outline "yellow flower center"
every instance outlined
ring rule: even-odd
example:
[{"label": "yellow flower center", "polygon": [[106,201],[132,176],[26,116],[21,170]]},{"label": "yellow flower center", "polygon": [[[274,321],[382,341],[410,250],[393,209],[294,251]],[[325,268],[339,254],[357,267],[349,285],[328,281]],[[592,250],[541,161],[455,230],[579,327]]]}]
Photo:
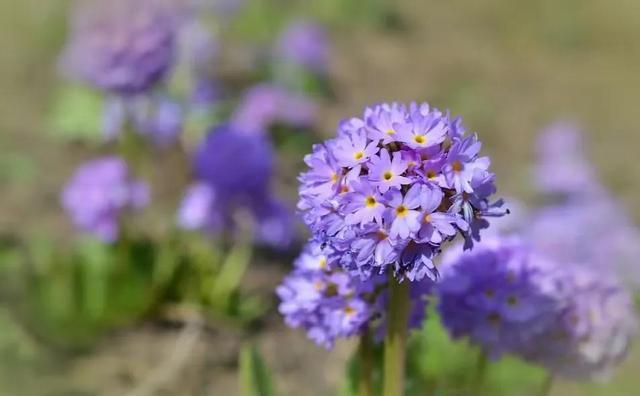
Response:
[{"label": "yellow flower center", "polygon": [[338,176],[336,172],[332,173],[330,181],[335,184],[338,180]]},{"label": "yellow flower center", "polygon": [[378,230],[377,233],[377,237],[379,241],[381,241],[387,239],[388,235],[386,234],[384,230]]},{"label": "yellow flower center", "polygon": [[487,317],[487,320],[491,326],[496,326],[500,325],[501,321],[501,317],[499,313],[493,312],[494,313],[490,313]]},{"label": "yellow flower center", "polygon": [[319,266],[319,268],[324,269],[327,267],[327,261],[326,257],[321,257],[318,264]]},{"label": "yellow flower center", "polygon": [[377,202],[376,203],[375,197],[371,196],[367,196],[365,199],[365,205],[370,208],[375,206]]},{"label": "yellow flower center", "polygon": [[462,170],[463,166],[461,162],[457,160],[455,161],[454,161],[452,165],[452,169],[456,172],[460,172]]},{"label": "yellow flower center", "polygon": [[355,152],[354,155],[353,154],[355,160],[359,160],[363,158],[364,156],[364,152],[362,151],[357,151],[359,152]]},{"label": "yellow flower center", "polygon": [[391,180],[393,177],[393,173],[390,171],[385,171],[383,175],[383,179],[387,181]]},{"label": "yellow flower center", "polygon": [[403,217],[407,215],[408,211],[407,207],[403,205],[399,205],[395,210],[397,216],[399,217]]},{"label": "yellow flower center", "polygon": [[324,284],[320,281],[316,281],[314,284],[314,288],[318,291],[319,291],[323,290],[324,286]]},{"label": "yellow flower center", "polygon": [[415,135],[414,137],[414,141],[419,144],[423,144],[426,143],[426,136],[422,135]]},{"label": "yellow flower center", "polygon": [[426,174],[429,179],[431,179],[435,178],[437,174],[436,173],[436,172],[432,170],[428,170]]},{"label": "yellow flower center", "polygon": [[424,223],[429,223],[431,221],[431,217],[430,214],[425,214],[424,219],[423,217]]},{"label": "yellow flower center", "polygon": [[356,312],[356,311],[353,307],[349,306],[346,306],[344,309],[344,311],[347,316],[351,316],[355,314]]},{"label": "yellow flower center", "polygon": [[388,129],[384,132],[388,135],[393,135],[397,132],[395,130],[390,128],[391,129]]}]

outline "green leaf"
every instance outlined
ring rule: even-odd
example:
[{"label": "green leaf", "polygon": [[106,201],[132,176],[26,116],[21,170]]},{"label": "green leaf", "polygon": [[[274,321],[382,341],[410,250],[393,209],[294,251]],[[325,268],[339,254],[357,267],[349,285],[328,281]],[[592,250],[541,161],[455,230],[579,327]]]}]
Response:
[{"label": "green leaf", "polygon": [[252,254],[252,249],[251,244],[247,241],[239,241],[234,246],[224,261],[220,271],[216,279],[211,292],[211,301],[217,305],[221,305],[226,306],[229,299],[233,293],[237,290],[250,262]]},{"label": "green leaf", "polygon": [[76,85],[70,85],[62,88],[57,94],[53,102],[53,107],[49,118],[50,128],[50,133],[57,137],[67,140],[77,140],[95,142],[100,139],[101,120],[103,107],[103,101],[101,96],[95,92],[87,88]]},{"label": "green leaf", "polygon": [[245,345],[240,353],[239,364],[239,384],[242,396],[276,396],[271,377],[263,360],[256,348],[252,345]]}]

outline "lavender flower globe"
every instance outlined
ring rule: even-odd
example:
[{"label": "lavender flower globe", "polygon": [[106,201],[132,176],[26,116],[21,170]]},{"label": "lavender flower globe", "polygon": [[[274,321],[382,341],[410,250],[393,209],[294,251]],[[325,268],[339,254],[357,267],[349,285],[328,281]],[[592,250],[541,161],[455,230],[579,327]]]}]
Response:
[{"label": "lavender flower globe", "polygon": [[166,75],[174,60],[176,23],[171,7],[161,0],[114,0],[106,2],[94,0],[79,6],[72,18],[71,32],[62,59],[63,72],[88,83],[100,89],[113,94],[129,96],[148,91],[160,82]]},{"label": "lavender flower globe", "polygon": [[94,160],[80,166],[66,186],[61,197],[62,205],[78,228],[106,242],[112,242],[118,239],[120,220],[127,210],[140,209],[147,205],[149,198],[148,186],[143,182],[132,178],[124,161],[117,157],[107,157]]},{"label": "lavender flower globe", "polygon": [[322,73],[326,72],[329,56],[329,47],[327,34],[323,28],[319,25],[309,21],[300,20],[292,23],[283,31],[279,40],[275,51],[278,58],[284,62],[289,63],[310,71],[317,73]]},{"label": "lavender flower globe", "polygon": [[467,337],[472,343],[478,345],[490,358],[497,358],[506,353],[513,353],[531,345],[534,339],[552,325],[561,307],[562,301],[557,297],[560,292],[559,274],[552,263],[536,255],[518,238],[491,237],[484,240],[471,251],[465,252],[460,245],[445,252],[442,266],[443,278],[436,288],[439,299],[439,311],[445,326],[454,338]]},{"label": "lavender flower globe", "polygon": [[[285,318],[285,322],[291,327],[304,329],[309,337],[322,347],[331,348],[336,340],[362,334],[366,331],[373,333],[379,341],[384,335],[387,299],[386,278],[382,276],[373,277],[364,281],[350,276],[339,267],[332,264],[326,248],[316,241],[310,241],[296,262],[294,269],[276,290],[277,294],[281,301],[279,307],[280,312]],[[411,290],[410,327],[416,327],[422,323],[426,310],[427,298],[431,289],[431,282],[427,280],[413,283]]]},{"label": "lavender flower globe", "polygon": [[270,188],[273,170],[274,155],[271,145],[265,136],[243,133],[230,125],[224,124],[211,130],[196,151],[193,166],[196,182],[188,188],[178,211],[178,226],[188,230],[199,230],[211,233],[215,233],[236,228],[239,218],[249,218],[252,224],[256,240],[261,243],[278,248],[287,248],[293,239],[293,217],[285,204],[275,197]]},{"label": "lavender flower globe", "polygon": [[565,265],[564,266],[562,299],[565,303],[563,308],[556,316],[549,327],[542,333],[527,347],[521,353],[526,359],[541,364],[555,374],[570,378],[604,380],[610,377],[614,369],[626,355],[629,346],[637,331],[637,319],[632,298],[618,281],[584,265]]},{"label": "lavender flower globe", "polygon": [[479,156],[481,145],[476,135],[467,135],[460,120],[425,103],[408,105],[393,103],[378,105],[365,109],[363,117],[346,120],[339,125],[336,137],[313,147],[313,152],[304,158],[309,170],[301,174],[298,206],[304,221],[315,237],[338,253],[340,265],[348,272],[365,278],[392,271],[398,279],[419,280],[426,276],[435,280],[439,275],[433,261],[443,243],[462,233],[469,248],[479,237],[479,231],[488,226],[487,217],[501,215],[500,201],[492,203],[488,200],[496,190],[494,183],[495,175],[489,170],[490,158]]}]

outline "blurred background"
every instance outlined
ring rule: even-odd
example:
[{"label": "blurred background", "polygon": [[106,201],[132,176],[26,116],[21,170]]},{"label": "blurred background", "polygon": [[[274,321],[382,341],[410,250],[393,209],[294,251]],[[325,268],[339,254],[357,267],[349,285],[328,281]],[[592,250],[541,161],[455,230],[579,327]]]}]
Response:
[{"label": "blurred background", "polygon": [[[631,248],[640,245],[635,225],[640,221],[640,162],[636,161],[640,125],[636,104],[640,89],[640,3],[631,0],[443,1],[326,0],[321,2],[273,0],[213,0],[196,5],[176,0],[169,13],[176,26],[170,67],[150,88],[137,88],[134,96],[87,75],[86,67],[97,68],[102,60],[74,52],[78,48],[101,54],[113,48],[108,40],[77,43],[103,25],[95,20],[84,25],[76,4],[63,0],[1,0],[0,13],[0,302],[0,395],[240,395],[238,355],[254,344],[269,368],[276,388],[283,395],[325,395],[343,391],[343,372],[354,346],[346,341],[330,352],[314,345],[302,333],[286,328],[277,312],[274,290],[306,239],[303,227],[295,221],[296,177],[312,144],[333,135],[338,121],[360,114],[365,106],[382,101],[425,101],[463,116],[468,129],[479,133],[497,176],[499,193],[533,208],[544,205],[534,184],[539,133],[558,120],[581,137],[573,144],[614,203],[609,207],[629,230],[624,247],[630,265],[640,265]],[[100,206],[97,175],[79,175],[82,163],[119,154],[130,167],[116,188],[134,189],[134,181],[145,180],[148,190],[140,200],[127,192],[130,202],[119,204],[118,234],[87,225],[85,212]],[[640,353],[636,347],[606,385],[559,381],[552,390],[553,395],[632,395],[639,385]],[[532,394],[525,385],[540,379],[538,369],[507,360],[496,366],[490,378],[498,394]],[[154,66],[143,60],[147,47],[163,37],[155,24],[141,24],[137,71]],[[235,205],[255,192],[246,188],[258,174],[268,181],[255,202]],[[213,206],[210,195],[193,192],[202,185],[216,186],[230,196]],[[443,362],[456,349],[441,329],[435,329]],[[435,361],[415,363],[415,377],[432,375]],[[198,155],[209,151],[226,153],[216,163],[201,165]],[[453,379],[465,365],[457,360],[442,365]],[[245,131],[239,141],[223,138],[226,128]],[[201,171],[208,166],[221,172]]]}]

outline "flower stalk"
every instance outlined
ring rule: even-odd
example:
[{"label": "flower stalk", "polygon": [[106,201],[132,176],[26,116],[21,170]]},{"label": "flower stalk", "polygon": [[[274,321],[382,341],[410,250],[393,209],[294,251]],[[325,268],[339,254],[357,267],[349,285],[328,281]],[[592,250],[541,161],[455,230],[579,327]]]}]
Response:
[{"label": "flower stalk", "polygon": [[400,282],[390,275],[389,288],[389,307],[387,325],[387,334],[384,341],[384,379],[383,396],[404,396],[405,359],[406,361],[406,346],[408,331],[408,318],[410,305],[409,286],[409,281]]},{"label": "flower stalk", "polygon": [[358,396],[374,396],[372,379],[373,369],[373,344],[371,335],[369,330],[367,329],[360,338],[359,352],[359,365],[358,388]]}]

